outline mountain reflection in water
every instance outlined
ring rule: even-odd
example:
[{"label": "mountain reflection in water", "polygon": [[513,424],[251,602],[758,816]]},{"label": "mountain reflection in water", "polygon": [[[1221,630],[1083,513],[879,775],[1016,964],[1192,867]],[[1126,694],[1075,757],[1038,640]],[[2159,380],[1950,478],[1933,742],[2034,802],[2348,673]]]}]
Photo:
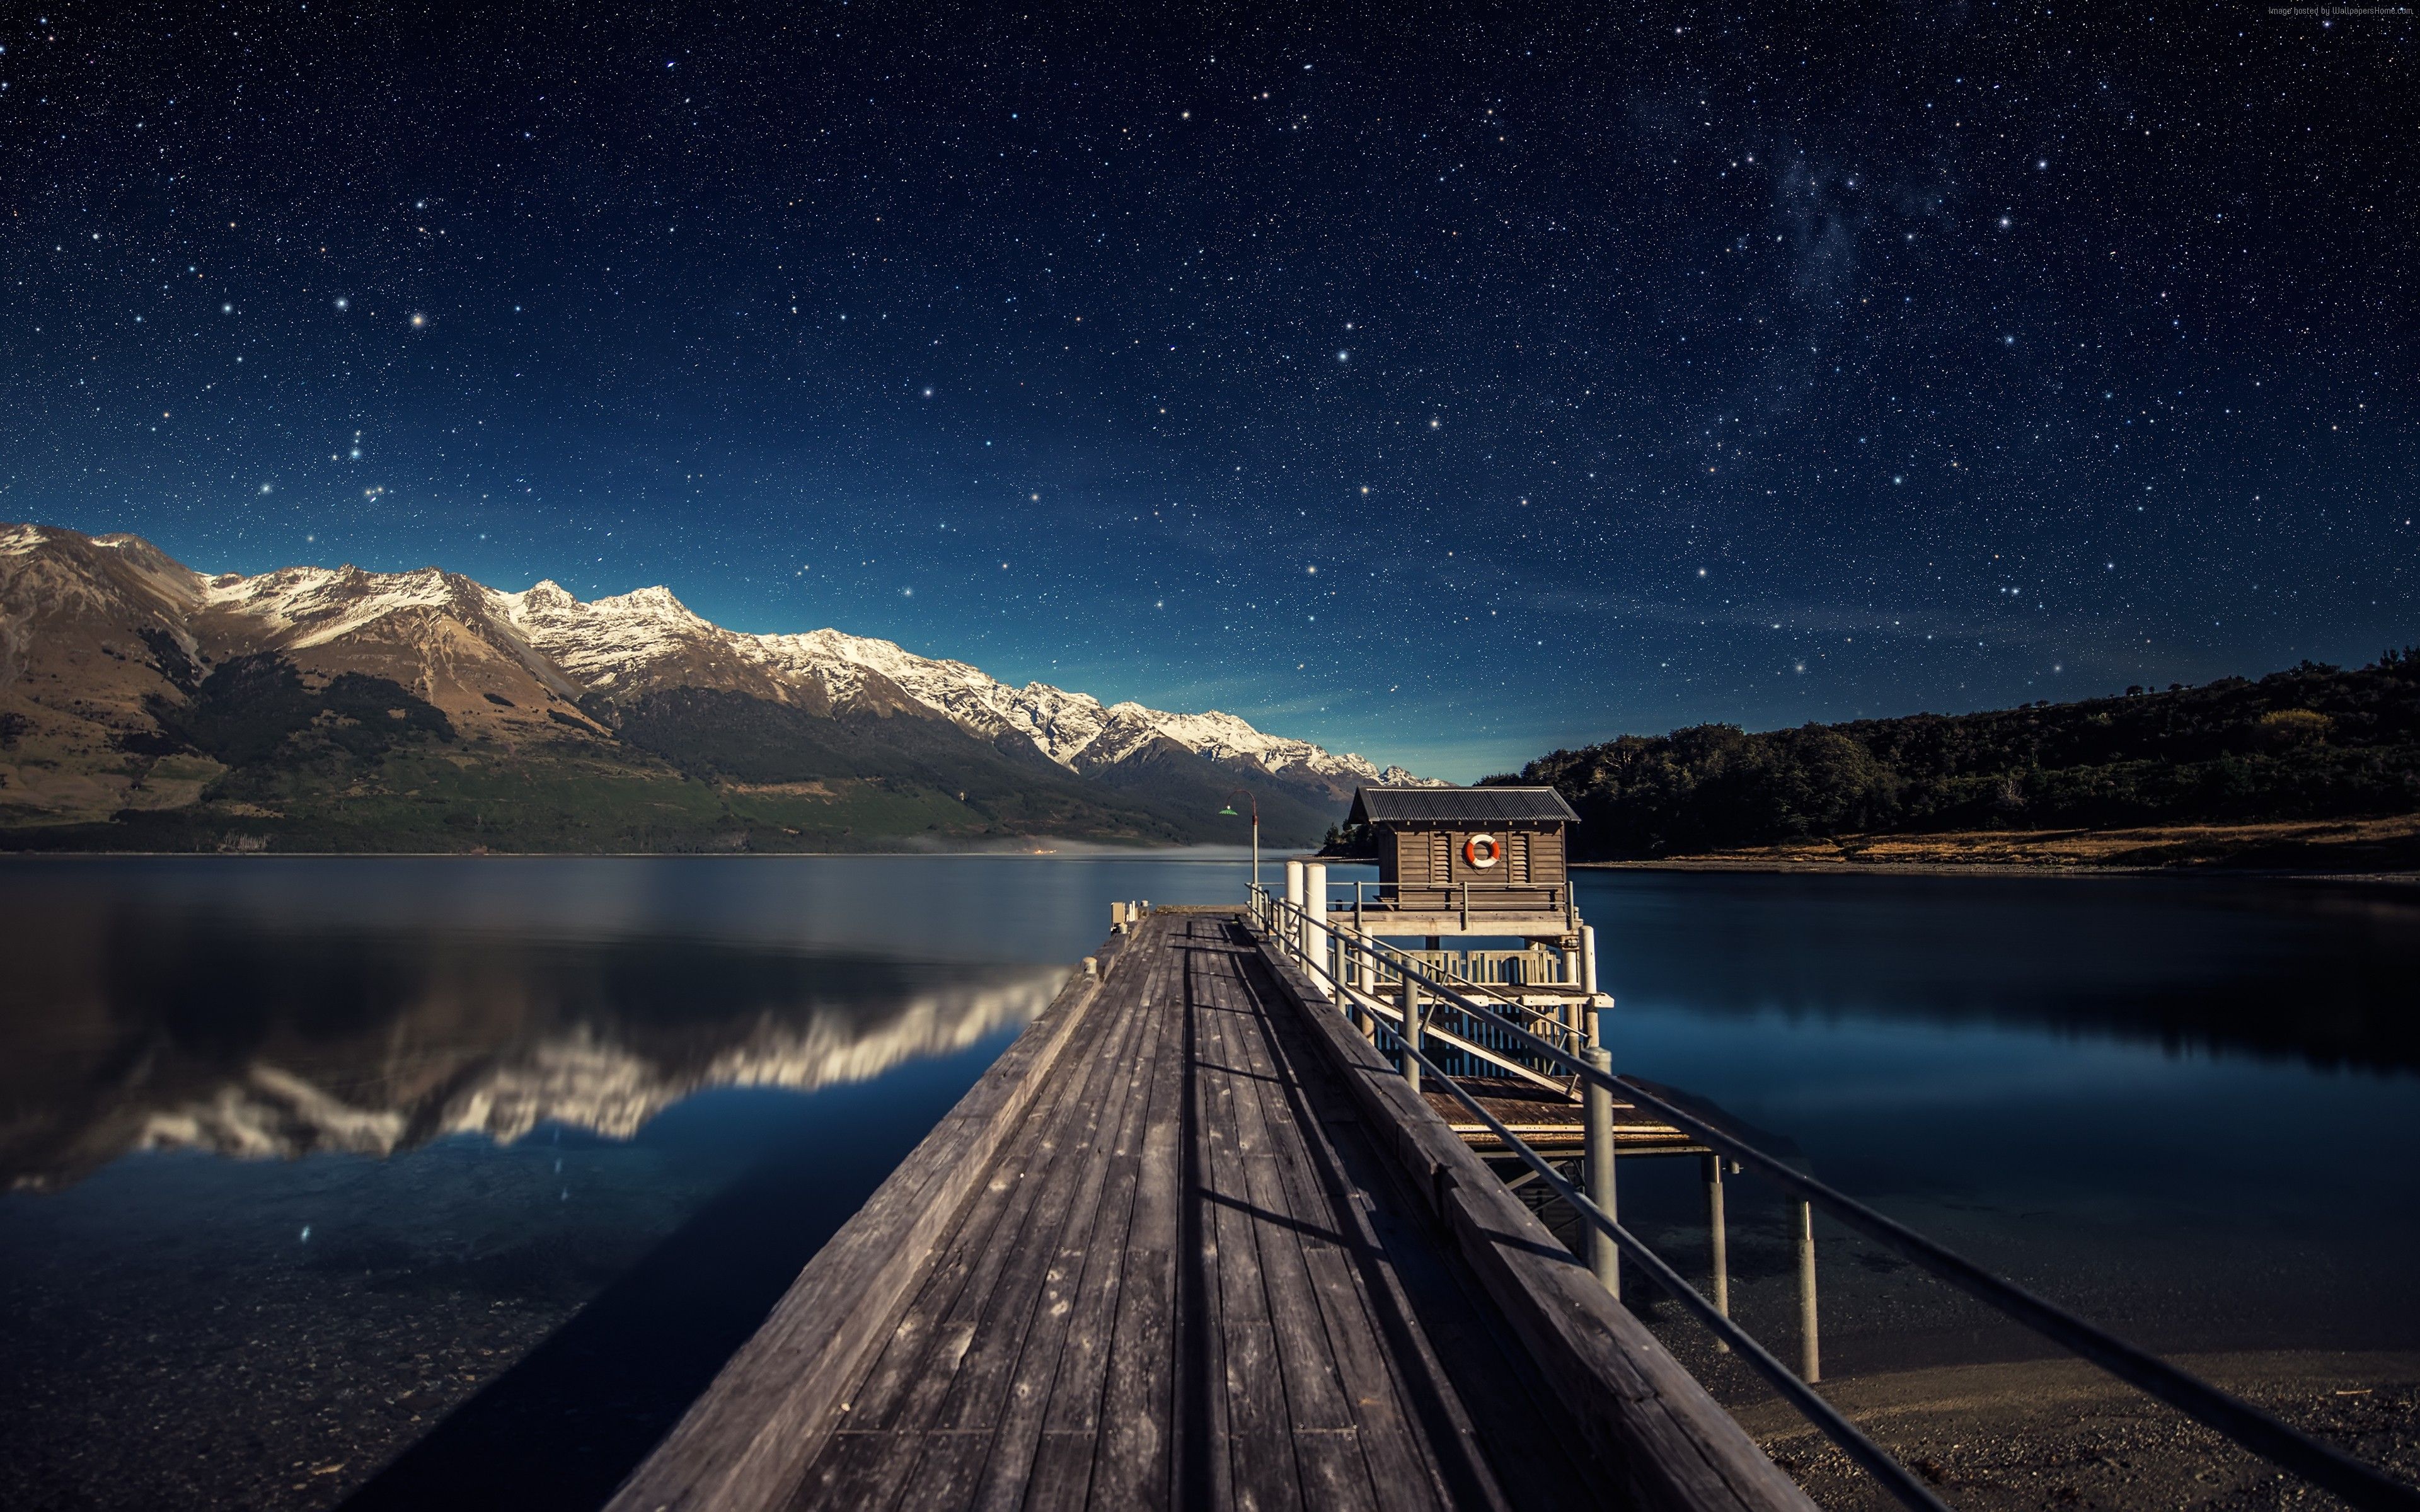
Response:
[{"label": "mountain reflection in water", "polygon": [[684,1408],[819,1246],[957,1099],[1098,940],[1110,897],[1194,901],[1240,891],[1239,866],[1140,857],[1061,865],[1015,857],[830,859],[0,859],[0,1506],[474,1504],[506,1486],[520,1507],[592,1506]]},{"label": "mountain reflection in water", "polygon": [[200,908],[186,915],[105,918],[80,938],[54,933],[0,983],[0,1177],[20,1189],[69,1181],[132,1149],[192,1148],[248,1159],[333,1151],[382,1156],[460,1133],[508,1144],[549,1123],[625,1140],[668,1105],[702,1088],[745,1085],[803,1090],[869,1078],[910,1058],[955,1052],[1032,1017],[1065,976],[1063,968],[939,964],[729,940],[667,939],[582,941],[323,928],[284,932]]},{"label": "mountain reflection in water", "polygon": [[[1247,878],[1234,857],[1162,856],[0,861],[0,1506],[593,1507],[680,1412],[810,1257],[951,1105],[1104,931],[1109,899],[1233,903]],[[1794,1142],[1826,1180],[2159,1351],[2412,1351],[2420,1360],[2420,1296],[2407,1283],[2420,1234],[2419,890],[2225,878],[1783,877],[1593,872],[1582,878],[1622,1069],[1685,1088]],[[2041,1345],[1829,1224],[1818,1224],[1825,1372],[1841,1380],[2028,1357]],[[1797,1327],[1793,1216],[1774,1190],[1742,1178],[1728,1196],[1731,1306],[1754,1335],[1786,1346]],[[1624,1220],[1693,1273],[1706,1242],[1697,1162],[1636,1161],[1621,1176]],[[1675,1309],[1637,1295],[1652,1327],[1720,1386],[1732,1368]]]}]

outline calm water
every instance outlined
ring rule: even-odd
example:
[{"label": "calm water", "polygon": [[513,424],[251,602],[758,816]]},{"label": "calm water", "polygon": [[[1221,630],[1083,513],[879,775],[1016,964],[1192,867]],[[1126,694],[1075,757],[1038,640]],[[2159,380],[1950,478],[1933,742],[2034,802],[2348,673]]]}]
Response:
[{"label": "calm water", "polygon": [[[1619,995],[1617,1064],[1713,1098],[1740,1118],[1794,1141],[1819,1175],[2020,1281],[2160,1350],[2420,1350],[2420,1297],[2412,1286],[2420,1223],[2420,889],[2199,878],[1902,878],[1595,873],[1579,894],[1600,933],[1605,984]],[[1837,1374],[2054,1352],[1872,1248],[1819,1226],[1826,1371]],[[1776,1346],[1794,1341],[1794,1278],[1779,1203],[1750,1180],[1731,1189],[1732,1266],[1749,1279],[1737,1313]],[[1694,1274],[1705,1245],[1696,1162],[1638,1162],[1624,1169],[1623,1202]]]},{"label": "calm water", "polygon": [[[1227,903],[1243,888],[1242,865],[1187,857],[0,862],[0,1505],[411,1505],[460,1500],[472,1479],[525,1505],[591,1505],[645,1449],[814,1251],[1103,937],[1109,899]],[[2420,1252],[2420,894],[2306,885],[2157,879],[1874,879],[1594,873],[1581,885],[1617,1010],[1618,1064],[1697,1093],[1798,1146],[1819,1174],[2159,1349],[2420,1349],[2408,1256]],[[1822,1238],[1826,1368],[1849,1374],[2029,1353],[2030,1343],[1838,1234]],[[1736,1312],[1779,1344],[1790,1339],[1791,1285],[1778,1206],[1746,1180],[1732,1189]],[[1694,1163],[1626,1165],[1624,1214],[1685,1262],[1703,1252]]]}]

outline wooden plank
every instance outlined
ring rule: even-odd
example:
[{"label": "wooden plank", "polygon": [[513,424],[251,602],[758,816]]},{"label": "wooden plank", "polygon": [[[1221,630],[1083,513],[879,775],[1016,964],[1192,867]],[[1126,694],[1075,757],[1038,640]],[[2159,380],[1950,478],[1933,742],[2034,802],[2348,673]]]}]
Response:
[{"label": "wooden plank", "polygon": [[[1147,1101],[1148,1071],[1140,1052],[1155,1041],[1151,1003],[1171,952],[1165,949],[1169,920],[1147,920],[1143,947],[1153,952],[1147,983],[1094,1057],[1099,1072],[1080,1111],[1083,1120],[1082,1159],[1055,1243],[1041,1255],[1041,1273],[1024,1339],[1001,1387],[992,1446],[972,1504],[1004,1512],[1023,1504],[1076,1310],[1084,1300],[1087,1276],[1101,1288],[1103,1267],[1094,1256],[1112,1160],[1135,1119],[1135,1106]],[[1112,1208],[1109,1222],[1122,1239],[1126,1214]]]},{"label": "wooden plank", "polygon": [[1046,1427],[1038,1441],[1028,1483],[1024,1489],[1022,1506],[1029,1512],[1076,1512],[1085,1506],[1090,1492],[1093,1465],[1099,1435],[1092,1431],[1056,1431]]},{"label": "wooden plank", "polygon": [[1118,1021],[1119,1001],[1140,990],[1130,975],[1105,995],[1085,1035],[1063,1054],[1060,1064],[1072,1070],[1034,1101],[1016,1138],[1005,1144],[983,1192],[926,1283],[909,1302],[890,1339],[854,1393],[830,1454],[810,1465],[800,1500],[835,1507],[874,1508],[892,1504],[908,1482],[919,1454],[918,1436],[929,1428],[976,1337],[1032,1210],[1050,1152],[1046,1136],[1062,1108],[1081,1090],[1071,1086],[1093,1062],[1102,1035]]},{"label": "wooden plank", "polygon": [[1256,1224],[1251,1214],[1240,1103],[1252,1099],[1251,1086],[1235,1074],[1244,1048],[1235,1041],[1239,1026],[1232,955],[1205,949],[1195,975],[1202,1029],[1197,1044],[1200,1128],[1203,1134],[1202,1190],[1194,1199],[1205,1207],[1204,1225],[1215,1245],[1218,1282],[1210,1333],[1218,1347],[1226,1426],[1216,1441],[1232,1478],[1233,1505],[1264,1509],[1299,1505],[1302,1495],[1286,1391]]},{"label": "wooden plank", "polygon": [[1619,1469],[1633,1501],[1650,1509],[1808,1509],[1813,1505],[1633,1315],[1615,1301],[1358,1035],[1313,992],[1295,968],[1263,943],[1262,958],[1369,1119],[1450,1229],[1487,1293],[1604,1462]]},{"label": "wooden plank", "polygon": [[[1051,1096],[1035,1103],[1019,1144],[1002,1155],[1001,1169],[1017,1168],[1018,1184],[914,1375],[896,1420],[893,1454],[878,1467],[879,1483],[864,1500],[832,1505],[881,1506],[896,1496],[901,1506],[966,1505],[985,1462],[1005,1381],[1025,1335],[1081,1157],[1083,1125],[1096,1107],[1095,1090],[1106,1073],[1101,1046],[1117,1042],[1132,1017],[1122,1003],[1105,1003],[1095,1017],[1095,1034],[1063,1057]],[[1141,980],[1130,977],[1119,996],[1140,998]],[[967,1447],[970,1435],[982,1441],[977,1450]]]},{"label": "wooden plank", "polygon": [[[1318,1279],[1342,1380],[1356,1405],[1364,1457],[1383,1506],[1506,1504],[1475,1431],[1423,1327],[1373,1219],[1377,1197],[1353,1181],[1322,1118],[1296,1116],[1300,1144],[1281,1165],[1289,1182],[1304,1194],[1295,1211],[1310,1209],[1314,1191],[1327,1197],[1335,1239],[1331,1242],[1302,1235],[1307,1265]],[[1272,1078],[1264,1088],[1297,1087],[1307,1107],[1326,1106],[1328,1119],[1345,1119],[1349,1104],[1330,1068],[1290,1015],[1263,1018]],[[1276,984],[1255,972],[1255,995],[1282,1013]],[[1411,1400],[1414,1384],[1430,1410],[1424,1413]],[[1452,1457],[1451,1474],[1439,1457]]]},{"label": "wooden plank", "polygon": [[[1334,1243],[1340,1216],[1325,1193],[1287,1180],[1286,1165],[1300,1157],[1302,1134],[1287,1100],[1284,1076],[1268,1050],[1266,1009],[1238,970],[1222,986],[1237,1004],[1233,1045],[1241,1071],[1236,1100],[1247,1196],[1256,1214],[1269,1214],[1255,1224],[1270,1312],[1284,1372],[1290,1419],[1298,1436],[1357,1430],[1357,1418],[1342,1386],[1331,1323],[1310,1274],[1306,1242]],[[1333,1487],[1323,1496],[1306,1471],[1305,1492],[1319,1504],[1346,1493]],[[1364,1495],[1375,1496],[1365,1471],[1360,1477]]]},{"label": "wooden plank", "polygon": [[1067,1092],[1045,1119],[1034,1118],[1037,1153],[1046,1155],[1029,1174],[1034,1196],[1015,1240],[1002,1245],[1004,1258],[975,1318],[977,1332],[935,1415],[933,1427],[940,1432],[995,1428],[1032,1325],[1059,1288],[1053,1275],[1070,1220],[1090,1221],[1080,1185],[1093,1165],[1090,1157],[1103,1137],[1104,1101],[1125,1078],[1125,1052],[1131,1041],[1137,1015],[1125,1007],[1096,1043],[1062,1059]]},{"label": "wooden plank", "polygon": [[1173,1504],[1177,1445],[1174,1394],[1183,1253],[1188,1082],[1190,918],[1160,947],[1171,955],[1169,982],[1158,1011],[1161,1049],[1150,1071],[1150,1102],[1136,1154],[1134,1203],[1127,1227],[1109,1350],[1099,1398],[1095,1451],[1087,1481],[1087,1505],[1103,1509],[1164,1508]]},{"label": "wooden plank", "polygon": [[1189,933],[1184,969],[1185,1034],[1181,1042],[1185,1089],[1181,1115],[1184,1172],[1179,1193],[1180,1235],[1172,1445],[1175,1503],[1224,1512],[1237,1504],[1229,1451],[1233,1440],[1227,1365],[1228,1335],[1225,1288],[1232,1288],[1247,1256],[1229,1252],[1235,1236],[1219,1226],[1220,1206],[1209,1198],[1217,1187],[1216,1156],[1231,1136],[1218,1115],[1224,1083],[1211,1071],[1217,1032],[1216,1009],[1208,1002],[1203,953]]},{"label": "wooden plank", "polygon": [[1089,1495],[1104,1395],[1140,1182],[1142,1147],[1162,1077],[1161,1059],[1171,1053],[1171,965],[1182,957],[1165,939],[1156,949],[1152,981],[1137,1012],[1140,1031],[1116,1135],[1106,1152],[1106,1167],[1094,1221],[1081,1257],[1081,1275],[1053,1374],[1047,1383],[1047,1401],[1025,1489],[1024,1506],[1036,1512],[1080,1508]]},{"label": "wooden plank", "polygon": [[[1336,1375],[1336,1361],[1304,1262],[1300,1225],[1331,1231],[1337,1216],[1327,1202],[1316,1199],[1297,1209],[1280,1165],[1280,1147],[1298,1147],[1299,1137],[1264,1041],[1266,1024],[1262,1006],[1237,971],[1231,953],[1214,992],[1227,1009],[1228,1037],[1244,1198],[1249,1205],[1270,1316],[1283,1367],[1290,1423],[1297,1432],[1346,1430],[1356,1423]],[[1279,1101],[1274,1115],[1269,1103],[1273,1093]]]},{"label": "wooden plank", "polygon": [[[923,1276],[939,1240],[951,1227],[1097,997],[1103,983],[1078,974],[806,1267],[757,1332],[608,1504],[614,1512],[675,1512],[688,1507],[768,1508],[788,1499],[832,1428],[844,1395],[890,1330],[900,1304]],[[1117,951],[1106,963],[1112,975],[1125,953]]]},{"label": "wooden plank", "polygon": [[1311,1170],[1310,1126],[1294,1106],[1300,1090],[1293,1066],[1275,1050],[1269,1008],[1260,986],[1239,968],[1236,984],[1252,1007],[1241,1041],[1254,1093],[1263,1153],[1246,1162],[1255,1207],[1292,1218],[1292,1228],[1263,1227],[1264,1248],[1295,1424],[1305,1495],[1311,1505],[1411,1507],[1438,1504],[1441,1489],[1414,1445],[1398,1382],[1385,1363],[1386,1349],[1342,1247],[1359,1216],[1349,1196]]}]

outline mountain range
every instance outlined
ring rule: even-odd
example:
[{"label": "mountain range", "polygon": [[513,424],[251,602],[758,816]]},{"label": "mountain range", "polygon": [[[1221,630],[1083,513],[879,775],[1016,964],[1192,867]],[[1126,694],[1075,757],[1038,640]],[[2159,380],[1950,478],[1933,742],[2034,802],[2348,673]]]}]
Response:
[{"label": "mountain range", "polygon": [[1423,782],[1409,772],[1262,732],[1233,715],[1170,713],[1034,683],[1013,687],[970,666],[835,630],[753,636],[712,625],[660,586],[584,603],[551,580],[510,593],[433,567],[396,574],[298,565],[250,577],[195,572],[138,536],[0,524],[0,845],[75,849],[664,851],[966,848],[1054,838],[1124,843],[1243,841],[1249,829],[1218,812],[1239,788],[1256,800],[1267,842],[1313,841],[1341,817],[1359,784]]}]

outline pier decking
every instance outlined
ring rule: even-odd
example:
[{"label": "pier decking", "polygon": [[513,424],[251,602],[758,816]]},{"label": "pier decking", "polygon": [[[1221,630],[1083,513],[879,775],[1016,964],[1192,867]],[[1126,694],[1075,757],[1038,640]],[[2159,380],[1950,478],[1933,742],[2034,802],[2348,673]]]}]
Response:
[{"label": "pier decking", "polygon": [[1595,1505],[1803,1508],[1811,1504],[1483,1165],[1466,1141],[1232,912],[1159,910],[1111,946],[1098,979],[1079,976],[808,1268],[755,1336],[614,1499],[620,1512],[681,1507],[1507,1507]]}]

